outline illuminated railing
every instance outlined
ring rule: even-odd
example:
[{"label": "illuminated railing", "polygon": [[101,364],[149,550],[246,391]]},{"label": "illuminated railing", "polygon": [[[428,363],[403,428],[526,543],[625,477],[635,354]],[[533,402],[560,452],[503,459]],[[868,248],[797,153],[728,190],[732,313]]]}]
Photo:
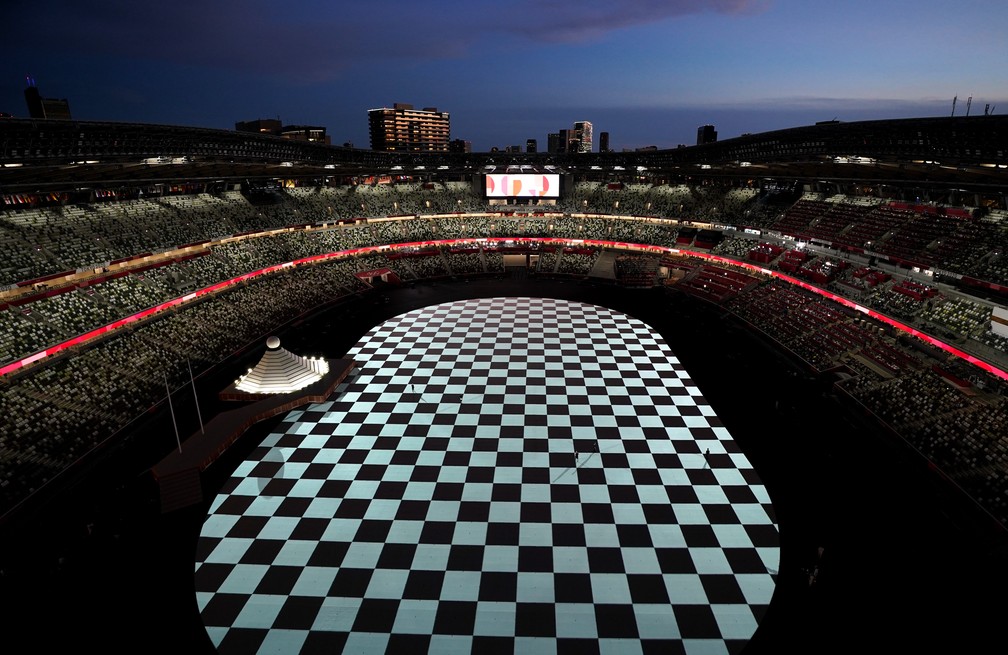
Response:
[{"label": "illuminated railing", "polygon": [[1008,380],[1008,372],[914,328],[844,297],[830,292],[788,275],[746,262],[704,252],[644,244],[603,240],[535,237],[492,237],[478,238],[429,240],[363,247],[311,256],[252,271],[181,296],[75,337],[0,368],[0,377],[103,336],[116,329],[145,319],[158,313],[254,279],[296,266],[317,263],[365,254],[421,247],[495,243],[575,245],[687,256],[738,267],[778,279],[792,284],[859,312],[928,343],[1004,380]]}]

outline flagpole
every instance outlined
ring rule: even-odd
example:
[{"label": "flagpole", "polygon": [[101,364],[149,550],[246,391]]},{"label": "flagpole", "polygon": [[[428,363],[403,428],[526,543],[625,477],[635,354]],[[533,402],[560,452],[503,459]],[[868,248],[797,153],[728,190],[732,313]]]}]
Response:
[{"label": "flagpole", "polygon": [[171,394],[167,379],[166,373],[165,372],[164,377],[166,389],[168,396],[168,400],[172,418],[173,424],[175,430],[175,434],[178,446],[178,450],[181,455],[182,449],[181,444],[176,421],[173,409],[173,405],[171,399]]},{"label": "flagpole", "polygon": [[190,362],[187,356],[187,365],[189,369],[192,387],[196,404],[196,407],[200,425],[201,434],[205,434],[199,404],[198,397],[196,391],[195,384]]}]

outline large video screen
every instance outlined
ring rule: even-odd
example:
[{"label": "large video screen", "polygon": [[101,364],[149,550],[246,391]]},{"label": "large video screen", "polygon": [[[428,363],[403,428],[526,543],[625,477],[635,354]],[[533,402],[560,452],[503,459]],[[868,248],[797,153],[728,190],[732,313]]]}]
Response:
[{"label": "large video screen", "polygon": [[491,198],[525,198],[538,197],[555,198],[559,197],[560,182],[558,174],[486,174],[486,197]]}]

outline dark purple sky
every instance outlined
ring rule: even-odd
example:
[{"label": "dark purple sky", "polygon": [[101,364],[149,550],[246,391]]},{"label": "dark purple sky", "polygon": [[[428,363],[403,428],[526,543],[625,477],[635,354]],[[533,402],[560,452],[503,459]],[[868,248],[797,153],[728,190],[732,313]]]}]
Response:
[{"label": "dark purple sky", "polygon": [[471,141],[475,151],[521,143],[532,137],[545,146],[546,135],[581,120],[592,121],[596,133],[608,131],[614,149],[695,143],[697,125],[713,122],[722,138],[833,119],[852,120],[948,115],[957,96],[956,113],[981,114],[989,103],[997,114],[1008,110],[1008,3],[1003,0],[845,0],[498,0],[381,1],[373,3],[332,1],[180,0],[165,4],[133,0],[5,0],[0,25],[0,111],[27,116],[23,93],[26,76],[34,77],[44,97],[68,98],[74,118],[185,125],[233,129],[235,121],[279,117],[284,123],[325,125],[334,142],[368,147],[366,110],[403,102],[450,112],[452,137]]}]

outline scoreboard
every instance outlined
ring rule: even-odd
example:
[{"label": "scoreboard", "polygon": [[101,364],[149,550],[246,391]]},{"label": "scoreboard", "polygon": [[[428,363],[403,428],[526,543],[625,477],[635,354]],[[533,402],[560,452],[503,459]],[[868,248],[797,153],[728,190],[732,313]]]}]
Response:
[{"label": "scoreboard", "polygon": [[558,198],[560,190],[560,174],[508,174],[487,174],[485,178],[486,198]]}]

